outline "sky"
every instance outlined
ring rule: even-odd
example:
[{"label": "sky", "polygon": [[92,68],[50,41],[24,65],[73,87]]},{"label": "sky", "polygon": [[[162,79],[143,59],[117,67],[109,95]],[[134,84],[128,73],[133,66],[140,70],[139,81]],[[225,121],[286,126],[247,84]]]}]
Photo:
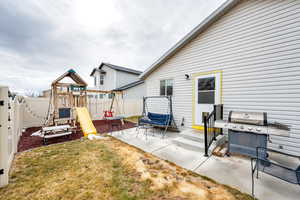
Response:
[{"label": "sky", "polygon": [[52,81],[72,67],[91,87],[93,82],[89,75],[94,68],[105,62],[143,71],[151,65],[164,53],[222,4],[226,0],[57,0],[53,1],[45,0],[0,0],[0,85],[8,85],[11,91],[22,93],[30,91],[41,91],[49,88]]}]

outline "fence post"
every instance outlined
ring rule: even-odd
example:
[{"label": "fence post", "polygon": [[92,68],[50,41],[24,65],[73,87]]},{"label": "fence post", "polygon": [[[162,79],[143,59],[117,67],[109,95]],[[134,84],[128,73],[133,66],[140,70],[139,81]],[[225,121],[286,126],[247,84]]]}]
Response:
[{"label": "fence post", "polygon": [[0,187],[2,187],[8,184],[8,169],[9,171],[8,164],[8,100],[9,102],[8,95],[8,87],[2,86],[0,86]]},{"label": "fence post", "polygon": [[207,139],[208,135],[207,137],[208,132],[207,121],[207,117],[205,114],[204,119],[204,137],[205,151],[205,155],[203,156],[208,157],[208,143]]}]

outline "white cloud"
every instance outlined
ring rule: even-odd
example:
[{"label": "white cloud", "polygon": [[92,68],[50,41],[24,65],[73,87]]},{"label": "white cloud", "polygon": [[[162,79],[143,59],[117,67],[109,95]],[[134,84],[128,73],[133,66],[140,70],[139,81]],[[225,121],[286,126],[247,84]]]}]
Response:
[{"label": "white cloud", "polygon": [[0,4],[0,11],[1,15],[0,22],[0,84],[9,85],[12,90],[18,91],[47,89],[53,80],[70,68],[74,68],[86,81],[92,84],[92,80],[89,75],[93,68],[99,65],[101,61],[104,61],[123,66],[131,67],[142,71],[149,66],[160,56],[199,23],[218,6],[226,0],[153,0],[149,1],[133,0],[124,0],[120,1],[114,0],[107,1],[101,0],[75,0],[71,1],[61,0],[50,1],[30,0],[2,0]]}]

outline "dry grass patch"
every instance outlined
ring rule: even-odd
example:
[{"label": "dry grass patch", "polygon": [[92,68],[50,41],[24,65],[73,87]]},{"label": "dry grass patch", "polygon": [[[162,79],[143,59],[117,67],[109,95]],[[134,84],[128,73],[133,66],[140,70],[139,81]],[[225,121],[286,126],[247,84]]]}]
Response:
[{"label": "dry grass patch", "polygon": [[174,164],[164,160],[162,160],[150,154],[144,152],[132,146],[125,145],[121,142],[117,140],[112,140],[109,142],[113,144],[109,145],[123,158],[122,162],[127,166],[135,170],[141,174],[140,176],[142,180],[150,180],[152,184],[151,185],[151,190],[160,190],[167,191],[171,196],[175,196],[187,199],[208,200],[249,200],[253,197],[228,186],[217,183],[211,179],[197,174],[177,166]]},{"label": "dry grass patch", "polygon": [[218,199],[222,200],[231,199],[250,199],[248,195],[243,194],[238,191],[219,184],[183,169],[176,166],[114,139],[110,138],[109,139],[96,141],[82,140],[42,147],[17,155],[12,168],[10,183],[7,187],[0,189],[0,200],[8,199],[13,200],[29,199],[32,200],[67,200],[72,199],[76,200],[83,199],[95,200],[102,199],[131,200],[138,199],[176,199],[180,200],[185,199]]},{"label": "dry grass patch", "polygon": [[134,123],[138,123],[138,121],[141,116],[132,116],[127,118],[124,120]]}]

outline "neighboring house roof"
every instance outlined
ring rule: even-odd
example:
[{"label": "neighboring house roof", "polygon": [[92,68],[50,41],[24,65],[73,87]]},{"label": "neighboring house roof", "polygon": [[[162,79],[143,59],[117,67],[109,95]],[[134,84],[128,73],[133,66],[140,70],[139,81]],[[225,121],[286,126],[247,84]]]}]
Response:
[{"label": "neighboring house roof", "polygon": [[128,84],[115,89],[113,90],[116,91],[122,91],[136,86],[144,83],[144,81],[143,80],[139,80]]},{"label": "neighboring house roof", "polygon": [[201,33],[208,29],[211,25],[219,19],[235,6],[237,4],[242,0],[228,0],[224,3],[210,15],[206,18],[197,26],[182,39],[164,54],[148,68],[140,75],[139,79],[144,79],[165,62],[171,57],[174,55],[182,48],[196,37]]},{"label": "neighboring house roof", "polygon": [[91,75],[92,77],[96,70],[97,71],[101,70],[101,69],[104,65],[111,68],[115,70],[121,71],[133,74],[139,75],[143,72],[141,71],[140,71],[128,68],[115,65],[108,63],[106,63],[102,62],[98,68],[94,68],[91,74],[90,73],[90,77]]}]

